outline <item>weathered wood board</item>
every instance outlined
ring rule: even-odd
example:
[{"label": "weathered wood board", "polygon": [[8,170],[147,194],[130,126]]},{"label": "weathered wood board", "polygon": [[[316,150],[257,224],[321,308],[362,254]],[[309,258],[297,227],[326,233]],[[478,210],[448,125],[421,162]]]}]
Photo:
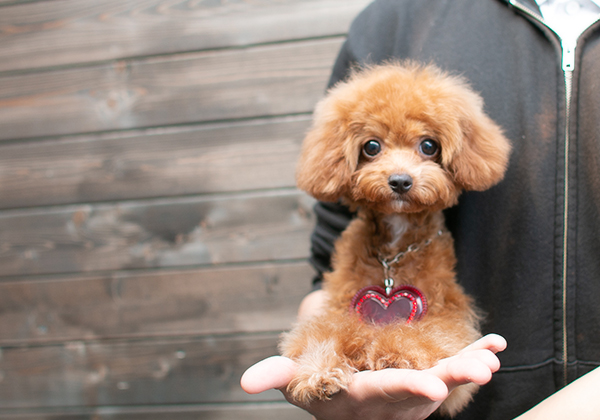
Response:
[{"label": "weathered wood board", "polygon": [[66,275],[31,279],[24,278],[11,282],[0,282],[0,345],[11,346],[26,344],[53,344],[78,340],[95,340],[120,338],[171,337],[175,336],[247,333],[283,330],[289,328],[296,318],[296,310],[301,300],[310,290],[310,279],[314,272],[305,261],[295,263],[264,264],[176,271],[164,270],[115,272],[101,276]]},{"label": "weathered wood board", "polygon": [[6,211],[0,215],[0,276],[103,271],[131,269],[176,267],[256,261],[270,261],[306,258],[308,254],[308,240],[313,224],[312,208],[313,200],[294,190],[227,196],[196,197],[112,204],[77,206],[25,211]]},{"label": "weathered wood board", "polygon": [[[86,2],[75,0],[54,0],[50,2],[26,3],[4,7],[0,13],[0,33],[4,34],[0,47],[0,71],[62,66],[84,62],[98,62],[131,57],[162,55],[199,50],[238,47],[266,43],[341,35],[346,33],[349,20],[368,4],[370,0],[255,0],[251,2],[240,0],[217,1],[165,0],[109,0]],[[12,0],[1,0],[0,4]]]},{"label": "weathered wood board", "polygon": [[193,338],[152,339],[103,342],[72,341],[53,346],[3,347],[0,363],[3,379],[0,383],[0,405],[1,409],[99,406],[228,403],[247,401],[281,401],[284,397],[277,391],[270,391],[257,395],[248,395],[240,387],[239,380],[247,367],[264,358],[276,354],[279,334],[260,334]]},{"label": "weathered wood board", "polygon": [[51,410],[37,410],[33,413],[5,414],[0,413],[0,419],[5,420],[146,420],[229,420],[233,419],[256,420],[311,420],[313,416],[285,402],[269,402],[267,403],[241,403],[222,405],[216,404],[173,406],[143,407],[102,408],[90,409],[72,409],[67,411]]},{"label": "weathered wood board", "polygon": [[272,45],[239,50],[214,51],[131,61],[124,60],[113,64],[0,77],[0,140],[61,135],[225,120],[311,112],[317,100],[322,97],[336,53],[343,39],[331,39]]},{"label": "weathered wood board", "polygon": [[293,187],[295,168],[302,139],[310,123],[310,116],[293,117],[214,124],[63,138],[51,141],[29,142],[0,145],[0,208],[10,208],[143,198],[161,197]]}]

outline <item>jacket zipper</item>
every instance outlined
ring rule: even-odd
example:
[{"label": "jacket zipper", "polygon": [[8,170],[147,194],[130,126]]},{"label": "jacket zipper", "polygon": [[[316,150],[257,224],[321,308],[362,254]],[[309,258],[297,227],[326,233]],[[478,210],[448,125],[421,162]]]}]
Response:
[{"label": "jacket zipper", "polygon": [[564,77],[565,95],[565,128],[564,137],[565,141],[564,158],[564,166],[565,180],[564,184],[563,229],[562,284],[562,355],[563,383],[566,387],[568,383],[568,359],[567,316],[567,265],[568,245],[567,240],[569,216],[569,163],[570,135],[569,131],[570,123],[573,77],[573,73],[575,66],[575,51],[577,40],[572,45],[568,44],[551,28],[546,23],[541,15],[518,2],[518,0],[508,0],[513,7],[529,17],[543,25],[554,33],[560,41],[562,50],[561,65]]}]

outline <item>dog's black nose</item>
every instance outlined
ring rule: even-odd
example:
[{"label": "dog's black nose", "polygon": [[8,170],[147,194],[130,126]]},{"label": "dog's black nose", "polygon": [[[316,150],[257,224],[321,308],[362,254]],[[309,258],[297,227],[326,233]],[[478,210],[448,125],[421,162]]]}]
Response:
[{"label": "dog's black nose", "polygon": [[413,180],[411,176],[407,174],[392,174],[388,179],[388,183],[393,191],[397,193],[402,194],[408,192],[412,188],[413,184]]}]

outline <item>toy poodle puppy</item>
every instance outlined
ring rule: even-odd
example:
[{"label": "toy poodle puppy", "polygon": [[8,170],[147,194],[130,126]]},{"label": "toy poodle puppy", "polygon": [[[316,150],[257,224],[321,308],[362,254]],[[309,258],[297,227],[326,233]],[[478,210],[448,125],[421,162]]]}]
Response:
[{"label": "toy poodle puppy", "polygon": [[[323,286],[329,298],[323,313],[301,322],[282,338],[281,353],[299,363],[300,368],[288,388],[293,398],[302,403],[325,399],[348,386],[354,372],[390,368],[425,369],[434,366],[439,360],[453,355],[480,337],[478,312],[455,278],[455,255],[451,236],[445,227],[442,210],[455,205],[462,190],[486,190],[503,179],[511,146],[500,129],[483,111],[483,101],[462,78],[450,75],[433,66],[407,62],[378,65],[354,71],[347,81],[337,84],[316,107],[313,125],[304,141],[297,173],[298,186],[319,200],[343,202],[358,211],[357,215],[335,244],[333,271],[325,274]],[[440,408],[440,413],[454,415],[468,403],[478,386],[471,384],[456,388]]]}]

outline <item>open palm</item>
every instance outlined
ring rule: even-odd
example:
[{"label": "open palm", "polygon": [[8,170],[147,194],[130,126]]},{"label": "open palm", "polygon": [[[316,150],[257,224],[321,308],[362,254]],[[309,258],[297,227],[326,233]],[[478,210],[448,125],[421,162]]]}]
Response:
[{"label": "open palm", "polygon": [[[384,419],[411,420],[424,419],[434,412],[457,386],[470,383],[483,385],[490,381],[492,374],[499,369],[500,363],[495,354],[505,349],[506,341],[500,335],[490,334],[471,344],[454,356],[442,360],[435,366],[429,369],[420,371],[407,369],[388,369],[377,371],[364,371],[355,373],[347,391],[338,392],[328,401],[315,401],[307,406],[299,406],[322,420],[354,420],[367,419],[371,420]],[[287,385],[294,376],[298,364],[285,357],[275,356],[257,363],[246,371],[241,380],[242,389],[251,394],[259,393],[271,389],[279,389],[292,404],[299,405],[291,399],[286,390]]]}]

